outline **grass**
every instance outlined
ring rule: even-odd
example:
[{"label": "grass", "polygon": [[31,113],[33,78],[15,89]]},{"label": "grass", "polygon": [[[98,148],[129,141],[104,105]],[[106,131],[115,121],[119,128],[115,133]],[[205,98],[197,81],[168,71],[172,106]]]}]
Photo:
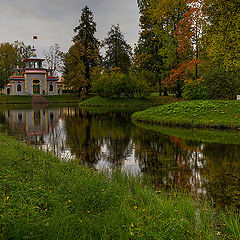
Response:
[{"label": "grass", "polygon": [[81,166],[76,162],[62,162],[48,153],[43,152],[4,134],[0,134],[0,183],[1,187],[0,210],[0,233],[1,239],[109,239],[147,239],[151,240],[160,239],[240,239],[240,232],[239,215],[232,212],[215,212],[207,202],[194,200],[189,196],[175,191],[168,193],[155,191],[148,187],[143,187],[141,179],[116,171],[112,173],[100,172]]},{"label": "grass", "polygon": [[89,99],[82,102],[80,102],[80,106],[97,107],[123,107],[132,108],[136,107],[144,109],[153,106],[160,105],[168,103],[175,102],[181,100],[172,96],[160,97],[150,97],[145,99],[133,98],[126,98],[114,99],[104,98],[97,96],[99,97],[94,97]]},{"label": "grass", "polygon": [[[4,95],[0,95],[0,104],[31,104],[31,101],[32,97],[30,96],[14,96]],[[65,95],[49,96],[44,96],[52,103],[79,103],[80,100],[78,96],[67,94],[63,94]]]},{"label": "grass", "polygon": [[48,96],[44,96],[52,103],[79,103],[80,99],[78,96],[69,94],[62,94],[64,95]]},{"label": "grass", "polygon": [[152,125],[144,123],[134,122],[139,127],[158,132],[170,136],[174,136],[183,139],[188,140],[192,140],[202,142],[210,143],[229,144],[240,144],[240,131],[232,130],[227,130],[209,129],[187,128],[182,128],[170,127],[158,125]]},{"label": "grass", "polygon": [[14,96],[4,95],[0,95],[0,104],[22,104],[31,103],[31,96]]},{"label": "grass", "polygon": [[232,101],[210,100],[205,101],[203,100],[197,100],[195,101],[191,101],[179,102],[151,108],[147,109],[143,111],[134,113],[132,119],[135,121],[143,122],[153,124],[168,125],[172,126],[197,127],[203,127],[226,129],[224,128],[240,129],[240,101]]}]

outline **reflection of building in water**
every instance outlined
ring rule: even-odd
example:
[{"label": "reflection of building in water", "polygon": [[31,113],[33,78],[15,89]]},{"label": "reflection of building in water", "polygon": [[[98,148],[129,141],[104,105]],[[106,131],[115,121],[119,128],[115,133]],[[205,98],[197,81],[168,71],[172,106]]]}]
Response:
[{"label": "reflection of building in water", "polygon": [[62,114],[61,110],[53,109],[30,109],[28,110],[9,110],[5,111],[5,117],[6,121],[9,125],[12,131],[20,131],[29,137],[33,136],[37,136],[44,135],[49,133],[50,129],[55,128],[58,122],[58,119],[61,118]]},{"label": "reflection of building in water", "polygon": [[17,110],[8,110],[4,112],[5,121],[9,126],[10,130],[14,132],[18,132],[25,137],[25,139],[36,145],[40,146],[44,150],[53,152],[55,155],[65,159],[70,159],[74,157],[71,152],[67,146],[66,142],[67,136],[66,138],[65,122],[63,118],[63,109],[59,108],[60,109],[39,109]]}]

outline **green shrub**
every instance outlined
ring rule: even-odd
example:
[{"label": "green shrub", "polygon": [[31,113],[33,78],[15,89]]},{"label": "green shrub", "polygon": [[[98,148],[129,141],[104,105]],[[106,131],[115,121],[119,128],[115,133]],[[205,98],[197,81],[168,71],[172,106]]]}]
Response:
[{"label": "green shrub", "polygon": [[109,73],[104,72],[96,74],[92,79],[92,83],[93,91],[97,92],[101,97],[108,98],[132,97],[136,96],[140,98],[145,98],[150,95],[151,90],[150,85],[151,73],[145,72],[126,74],[116,71],[112,71]]},{"label": "green shrub", "polygon": [[204,68],[203,73],[203,77],[204,79],[210,95],[211,99],[236,99],[236,94],[237,96],[240,92],[240,78],[239,69],[232,69],[226,70],[223,64],[220,60],[219,62],[211,62],[207,64]]},{"label": "green shrub", "polygon": [[199,80],[192,81],[192,80],[187,82],[183,88],[183,98],[186,100],[204,100],[209,99],[209,94],[207,86],[204,83],[201,79],[197,79]]}]

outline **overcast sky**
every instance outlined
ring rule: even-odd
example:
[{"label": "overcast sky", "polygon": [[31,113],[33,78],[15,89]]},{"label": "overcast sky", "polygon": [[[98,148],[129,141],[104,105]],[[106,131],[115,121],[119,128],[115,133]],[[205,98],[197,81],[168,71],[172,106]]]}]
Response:
[{"label": "overcast sky", "polygon": [[94,17],[97,24],[97,30],[96,37],[101,40],[106,37],[106,33],[109,31],[112,24],[120,24],[120,28],[128,43],[133,47],[135,42],[137,42],[139,29],[139,15],[136,0],[0,0],[0,42],[13,42],[16,40],[23,41],[26,45],[31,44],[32,46],[32,36],[37,34],[38,38],[35,45],[36,45],[38,55],[42,57],[42,51],[47,49],[55,43],[59,43],[62,51],[66,52],[72,43],[71,41],[74,34],[73,30],[78,24],[82,8],[87,5],[94,14]]}]

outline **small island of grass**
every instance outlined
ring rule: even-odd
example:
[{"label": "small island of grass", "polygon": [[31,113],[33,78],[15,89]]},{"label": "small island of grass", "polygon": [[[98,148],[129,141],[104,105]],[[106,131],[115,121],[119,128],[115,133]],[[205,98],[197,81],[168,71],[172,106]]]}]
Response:
[{"label": "small island of grass", "polygon": [[194,127],[198,127],[202,128],[206,127],[213,128],[231,128],[240,129],[240,101],[236,101],[206,100],[196,100],[194,101],[187,101],[174,103],[156,107],[153,107],[140,112],[137,112],[132,115],[132,119],[135,121],[148,123],[152,124],[156,124],[173,126]]}]

